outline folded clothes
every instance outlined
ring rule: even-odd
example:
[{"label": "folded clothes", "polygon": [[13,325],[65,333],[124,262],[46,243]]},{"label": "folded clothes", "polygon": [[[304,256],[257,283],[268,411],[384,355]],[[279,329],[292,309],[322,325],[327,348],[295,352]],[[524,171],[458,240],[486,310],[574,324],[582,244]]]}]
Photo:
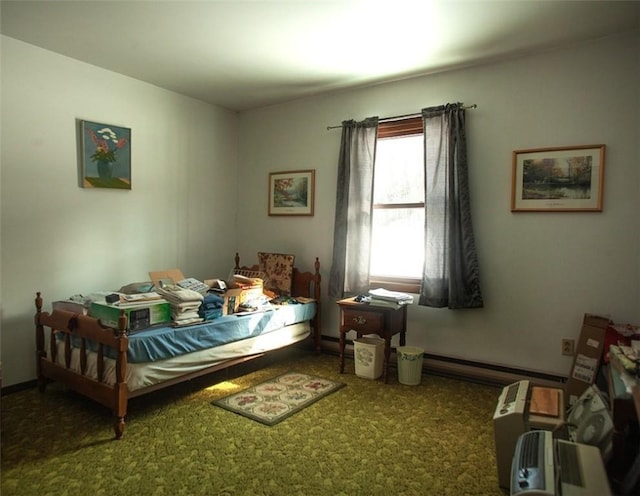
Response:
[{"label": "folded clothes", "polygon": [[212,303],[206,304],[208,303],[203,303],[200,307],[201,310],[210,310],[214,309],[223,308],[223,305],[218,303]]},{"label": "folded clothes", "polygon": [[204,296],[203,303],[203,305],[216,305],[223,306],[224,302],[224,298],[222,296],[212,293],[208,293],[208,294]]},{"label": "folded clothes", "polygon": [[180,314],[173,314],[172,312],[172,320],[176,322],[180,322],[193,320],[194,319],[198,319],[203,320],[197,312],[188,312],[190,313]]},{"label": "folded clothes", "polygon": [[224,303],[224,298],[217,294],[211,293],[207,293],[204,297],[203,301],[199,308],[199,314],[203,319],[208,320],[213,320],[222,316],[223,312],[222,308]]},{"label": "folded clothes", "polygon": [[187,303],[170,303],[171,310],[176,312],[180,312],[197,311],[200,307],[201,304],[198,302],[189,302]]},{"label": "folded clothes", "polygon": [[171,303],[180,304],[178,303],[193,302],[197,302],[201,303],[204,299],[203,295],[193,290],[182,288],[176,285],[166,285],[155,290]]},{"label": "folded clothes", "polygon": [[221,308],[216,308],[214,309],[205,310],[201,309],[199,313],[199,314],[204,320],[209,321],[217,319],[217,318],[222,317],[223,313],[223,309]]},{"label": "folded clothes", "polygon": [[171,307],[170,310],[172,316],[176,316],[176,317],[188,315],[197,315],[199,310],[199,307],[186,309],[183,310]]}]

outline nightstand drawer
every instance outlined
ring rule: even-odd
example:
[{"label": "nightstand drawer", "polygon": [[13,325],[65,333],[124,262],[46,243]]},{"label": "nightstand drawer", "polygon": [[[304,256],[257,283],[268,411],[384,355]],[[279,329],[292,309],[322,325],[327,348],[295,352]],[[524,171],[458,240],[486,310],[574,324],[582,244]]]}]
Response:
[{"label": "nightstand drawer", "polygon": [[342,315],[342,327],[346,330],[353,330],[364,333],[366,332],[375,333],[379,332],[384,329],[384,315],[378,312],[366,311],[359,309],[344,309]]}]

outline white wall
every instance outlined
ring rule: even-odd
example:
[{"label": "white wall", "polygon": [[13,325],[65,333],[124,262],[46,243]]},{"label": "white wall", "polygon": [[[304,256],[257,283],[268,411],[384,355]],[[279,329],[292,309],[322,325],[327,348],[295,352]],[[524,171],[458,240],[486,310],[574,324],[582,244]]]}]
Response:
[{"label": "white wall", "polygon": [[[468,69],[333,94],[247,112],[237,117],[228,111],[2,36],[1,234],[2,356],[3,387],[35,378],[33,315],[34,291],[42,291],[47,303],[80,292],[117,288],[128,282],[148,280],[147,271],[178,266],[188,275],[202,278],[227,274],[236,248],[248,263],[258,250],[296,252],[299,267],[311,270],[314,256],[320,257],[324,279],[324,335],[337,337],[337,307],[325,296],[332,253],[339,130],[325,130],[345,119],[404,114],[447,102],[477,103],[480,108],[468,112],[470,178],[485,309],[458,311],[411,306],[408,343],[423,346],[428,352],[566,375],[572,359],[560,355],[560,338],[578,336],[583,312],[609,314],[618,322],[640,323],[640,205],[639,140],[640,37],[638,32],[556,51]],[[514,149],[596,143],[607,144],[604,213],[510,213],[511,153]],[[79,189],[75,119],[93,120],[132,128],[133,189],[129,191]],[[267,217],[267,180],[269,171],[316,168],[316,208],[314,217]]]},{"label": "white wall", "polygon": [[[126,283],[149,280],[148,271],[179,267],[187,275],[201,278],[226,276],[232,266],[236,242],[235,222],[237,145],[237,116],[231,112],[2,36],[2,156],[1,222],[2,365],[3,387],[35,378],[35,344],[33,322],[35,291],[42,291],[46,304],[79,293],[117,289]],[[78,188],[76,118],[132,128],[132,191]]]},{"label": "white wall", "polygon": [[[244,257],[254,258],[257,249],[296,253],[298,264],[310,270],[313,257],[321,257],[325,296],[332,255],[334,209],[340,129],[326,131],[326,126],[339,124],[345,119],[409,114],[428,106],[458,101],[479,106],[467,113],[472,205],[485,309],[454,311],[413,306],[409,310],[408,344],[423,346],[426,352],[562,375],[568,374],[572,358],[560,355],[561,338],[578,338],[584,312],[610,315],[616,322],[640,324],[640,207],[639,190],[640,86],[640,35],[636,32],[561,49],[487,65],[312,98],[242,113],[239,128],[239,171],[243,194],[237,213],[242,223],[237,244]],[[517,149],[606,143],[607,147],[603,213],[510,213],[511,153]],[[270,171],[316,168],[316,194],[315,217],[267,217],[267,178]],[[338,316],[336,304],[324,296],[324,335],[337,337]]]}]

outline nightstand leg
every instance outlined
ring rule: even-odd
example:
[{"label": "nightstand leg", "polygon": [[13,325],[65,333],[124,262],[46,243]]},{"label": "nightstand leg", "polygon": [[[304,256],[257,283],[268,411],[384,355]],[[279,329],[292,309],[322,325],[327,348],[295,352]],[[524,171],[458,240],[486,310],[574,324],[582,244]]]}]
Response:
[{"label": "nightstand leg", "polygon": [[383,374],[384,384],[388,383],[389,373],[390,352],[391,350],[391,336],[387,336],[384,338],[385,342],[384,353]]},{"label": "nightstand leg", "polygon": [[407,316],[407,311],[408,305],[404,305],[402,309],[402,320],[400,332],[400,337],[399,342],[400,346],[405,346],[406,344],[406,338]]},{"label": "nightstand leg", "polygon": [[340,367],[340,373],[343,374],[344,372],[344,361],[345,339],[345,332],[340,330],[339,343]]}]

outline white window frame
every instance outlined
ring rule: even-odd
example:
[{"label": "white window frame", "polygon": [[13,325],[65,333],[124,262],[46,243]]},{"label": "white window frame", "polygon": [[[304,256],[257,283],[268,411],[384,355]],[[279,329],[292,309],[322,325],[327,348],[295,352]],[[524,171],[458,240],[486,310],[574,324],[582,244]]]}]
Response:
[{"label": "white window frame", "polygon": [[[423,124],[422,117],[412,117],[379,123],[378,140],[396,138],[406,136],[423,135]],[[407,292],[418,293],[420,289],[421,281],[421,275],[418,277],[382,276],[371,273],[370,276],[370,287],[383,287],[392,290]],[[424,202],[374,204],[372,209],[411,208],[420,208],[424,210],[425,205]]]}]

